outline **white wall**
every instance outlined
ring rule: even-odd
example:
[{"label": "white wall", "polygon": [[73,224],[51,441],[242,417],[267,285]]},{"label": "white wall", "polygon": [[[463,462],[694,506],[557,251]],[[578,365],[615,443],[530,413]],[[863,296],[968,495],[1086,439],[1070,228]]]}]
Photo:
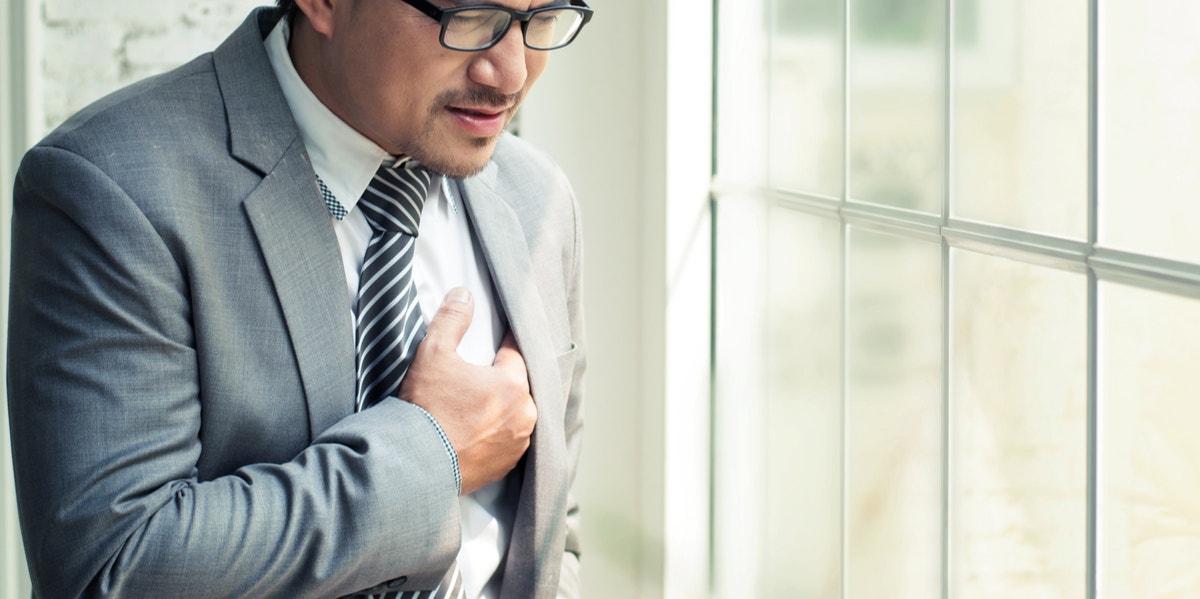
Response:
[{"label": "white wall", "polygon": [[521,115],[521,135],[550,150],[570,176],[582,203],[585,231],[585,280],[590,352],[585,444],[579,484],[584,508],[584,576],[589,596],[640,597],[700,597],[706,593],[708,574],[708,376],[710,239],[708,206],[709,150],[711,131],[711,3],[679,0],[595,0],[596,17],[580,41],[556,54]]},{"label": "white wall", "polygon": [[[710,126],[709,3],[679,0],[593,0],[596,16],[576,44],[556,53],[521,115],[522,134],[553,153],[571,177],[584,209],[589,366],[584,453],[577,486],[583,505],[585,589],[590,597],[702,597],[708,576],[708,312],[709,240],[707,202]],[[4,14],[29,15],[29,23],[0,22],[15,50],[6,58],[0,116],[28,126],[28,134],[15,134],[0,161],[4,184],[0,204],[0,280],[6,293],[8,219],[13,165],[25,147],[86,102],[131,81],[173,66],[218,43],[243,17],[251,0],[5,0]],[[0,596],[28,595],[13,507],[6,427],[2,426],[0,520]]]}]

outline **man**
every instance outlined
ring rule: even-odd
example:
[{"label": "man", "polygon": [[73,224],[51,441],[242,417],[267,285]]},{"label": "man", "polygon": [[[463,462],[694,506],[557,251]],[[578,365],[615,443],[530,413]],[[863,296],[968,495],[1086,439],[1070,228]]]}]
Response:
[{"label": "man", "polygon": [[[8,379],[13,450],[21,525],[35,596],[318,597],[365,595],[529,598],[578,595],[578,510],[570,491],[579,449],[583,365],[579,220],[572,192],[557,166],[502,130],[546,65],[547,51],[569,43],[592,14],[582,1],[498,0],[485,7],[435,5],[423,0],[297,0],[257,11],[213,53],[114,94],[77,114],[26,155],[15,184]],[[398,230],[385,223],[399,206],[408,222]]]}]

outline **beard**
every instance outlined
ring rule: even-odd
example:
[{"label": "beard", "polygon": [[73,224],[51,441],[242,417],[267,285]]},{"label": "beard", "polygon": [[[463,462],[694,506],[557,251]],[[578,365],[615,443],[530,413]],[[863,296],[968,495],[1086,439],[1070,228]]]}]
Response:
[{"label": "beard", "polygon": [[[445,116],[444,112],[451,106],[467,106],[505,112],[505,130],[523,100],[524,93],[504,94],[489,88],[473,88],[465,91],[448,91],[438,95],[429,110],[425,122],[413,140],[399,148],[403,154],[410,156],[427,168],[454,178],[465,178],[476,174],[486,167],[491,158],[492,152],[488,150],[485,158],[447,151],[449,144],[439,141],[436,133],[437,127]],[[499,135],[472,139],[468,142],[477,150],[493,149],[500,136]]]}]

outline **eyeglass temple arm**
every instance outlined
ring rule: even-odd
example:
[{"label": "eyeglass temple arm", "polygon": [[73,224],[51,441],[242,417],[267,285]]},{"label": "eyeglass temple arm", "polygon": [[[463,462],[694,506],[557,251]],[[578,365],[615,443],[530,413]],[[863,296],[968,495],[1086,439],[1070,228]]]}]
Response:
[{"label": "eyeglass temple arm", "polygon": [[401,0],[427,15],[433,19],[440,22],[444,13],[442,9],[427,0]]},{"label": "eyeglass temple arm", "polygon": [[583,0],[570,0],[570,5],[573,7],[583,9],[581,12],[583,16],[583,24],[586,24],[591,18],[594,10]]}]

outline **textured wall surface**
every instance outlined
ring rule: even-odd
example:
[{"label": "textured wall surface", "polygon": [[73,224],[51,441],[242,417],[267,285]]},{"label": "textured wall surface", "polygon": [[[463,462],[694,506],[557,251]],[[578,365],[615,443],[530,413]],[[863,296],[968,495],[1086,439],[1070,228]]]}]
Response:
[{"label": "textured wall surface", "polygon": [[270,0],[43,0],[40,13],[40,31],[36,42],[41,55],[40,105],[47,132],[81,107],[114,90],[147,76],[167,70],[215,47],[241,22],[252,8]]}]

